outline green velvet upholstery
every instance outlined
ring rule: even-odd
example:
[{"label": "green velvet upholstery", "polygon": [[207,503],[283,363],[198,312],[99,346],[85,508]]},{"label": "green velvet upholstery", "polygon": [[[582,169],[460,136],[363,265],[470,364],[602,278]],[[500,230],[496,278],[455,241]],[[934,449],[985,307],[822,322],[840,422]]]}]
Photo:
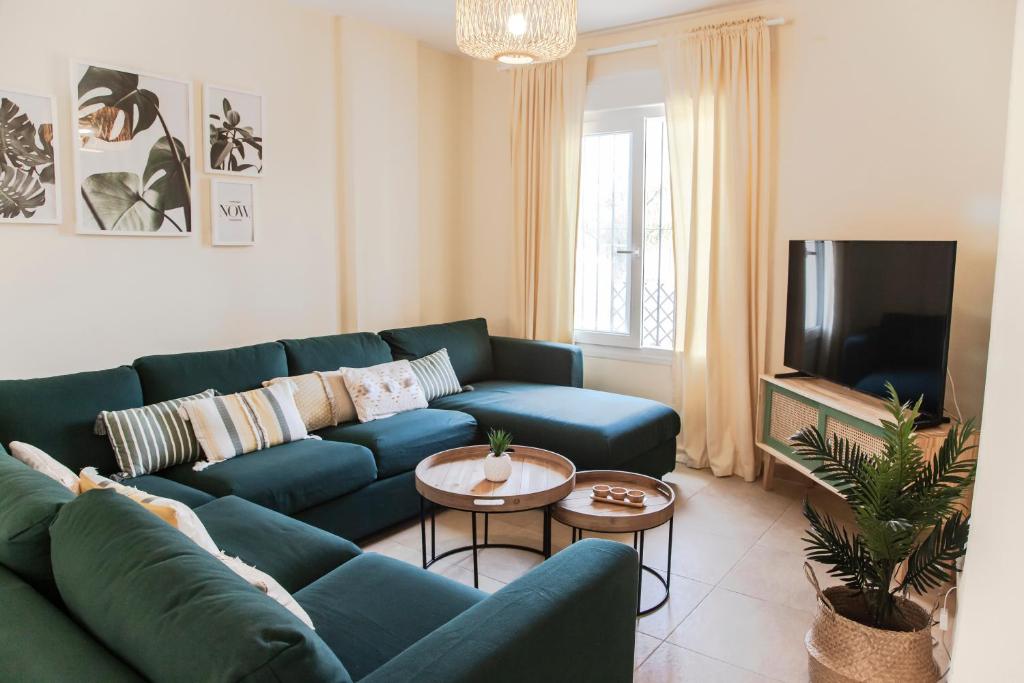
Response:
[{"label": "green velvet upholstery", "polygon": [[223,350],[148,356],[137,359],[133,364],[140,377],[146,405],[187,396],[212,388],[224,394],[231,394],[259,387],[263,381],[288,375],[288,367],[283,345],[275,342]]},{"label": "green velvet upholstery", "polygon": [[477,433],[477,424],[472,416],[458,411],[423,409],[398,414],[390,417],[365,423],[352,422],[316,432],[325,439],[349,442],[365,446],[374,453],[379,477],[388,477],[414,469],[421,460],[436,452],[473,443]]},{"label": "green velvet upholstery", "polygon": [[180,483],[163,476],[148,474],[137,477],[125,479],[122,483],[139,489],[153,495],[172,499],[194,508],[205,504],[216,499],[213,495]]},{"label": "green velvet upholstery", "polygon": [[404,562],[373,553],[367,553],[351,561],[293,595],[311,617],[319,635],[343,663],[354,680],[361,679],[425,636],[484,599],[484,593],[433,573],[427,572]]},{"label": "green velvet upholstery", "polygon": [[674,438],[639,454],[618,466],[620,470],[648,475],[657,478],[661,478],[675,468],[677,448],[676,439]]},{"label": "green velvet upholstery", "polygon": [[646,399],[586,389],[508,381],[487,381],[474,384],[474,391],[443,397],[432,402],[431,407],[461,411],[474,415],[482,432],[493,427],[510,430],[516,443],[549,449],[564,455],[574,462],[579,469],[616,469],[640,454],[675,439],[680,429],[679,415],[666,405]]},{"label": "green velvet upholstery", "polygon": [[415,489],[414,470],[385,479],[380,479],[363,488],[342,497],[293,514],[297,519],[345,538],[357,541],[418,515],[420,499]]},{"label": "green velvet upholstery", "polygon": [[576,345],[493,336],[491,338],[494,367],[493,379],[502,379],[576,387],[583,387],[583,359],[582,350]]},{"label": "green velvet upholstery", "polygon": [[55,480],[29,467],[3,452],[0,456],[0,562],[49,597],[55,596],[50,560],[50,546],[49,525],[64,505],[74,499],[74,495]]},{"label": "green velvet upholstery", "polygon": [[352,542],[235,496],[226,496],[196,508],[196,513],[219,548],[272,576],[289,592],[295,592],[360,554],[361,550]]},{"label": "green velvet upholstery", "polygon": [[103,473],[119,471],[107,438],[94,435],[95,420],[101,411],[126,409],[143,405],[142,391],[138,376],[132,367],[123,366],[114,369],[27,380],[0,380],[0,441],[5,447],[12,441],[22,441],[37,446],[76,472],[87,466],[93,466]]},{"label": "green velvet upholstery", "polygon": [[493,374],[493,363],[491,346],[486,320],[481,318],[453,322],[383,331],[379,334],[390,346],[395,359],[412,359],[424,357],[443,348],[447,349],[453,368],[461,383],[466,384],[490,378]]},{"label": "green velvet upholstery", "polygon": [[108,648],[150,680],[165,681],[350,681],[344,667],[316,634],[278,603],[248,584],[210,554],[134,502],[111,491],[92,490],[64,507],[52,526],[52,562],[57,585],[70,613]]},{"label": "green velvet upholstery", "polygon": [[590,538],[573,545],[427,635],[362,680],[370,683],[413,681],[420,683],[522,683],[526,681],[560,681],[629,682],[632,678],[638,563],[635,551],[625,544]]},{"label": "green velvet upholstery", "polygon": [[0,623],[0,681],[44,681],[48,683],[103,683],[140,682],[145,680],[102,646],[69,617],[30,586],[4,567],[0,567],[0,604],[3,608]]},{"label": "green velvet upholstery", "polygon": [[299,375],[317,371],[325,371],[336,370],[341,367],[367,367],[392,361],[391,349],[379,335],[371,333],[354,333],[299,339],[282,340],[288,363],[289,375]]},{"label": "green velvet upholstery", "polygon": [[339,497],[375,481],[376,469],[372,453],[364,447],[353,444],[306,439],[235,457],[198,471],[193,469],[193,463],[178,465],[162,471],[159,475],[218,497],[234,495],[288,515]]}]

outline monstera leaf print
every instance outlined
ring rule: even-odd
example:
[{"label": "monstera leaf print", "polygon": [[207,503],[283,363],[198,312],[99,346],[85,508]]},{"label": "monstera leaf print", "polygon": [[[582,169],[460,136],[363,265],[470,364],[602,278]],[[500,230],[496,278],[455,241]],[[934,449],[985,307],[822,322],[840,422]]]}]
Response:
[{"label": "monstera leaf print", "polygon": [[39,180],[30,172],[8,165],[0,167],[0,218],[32,218],[36,210],[45,203],[45,192]]},{"label": "monstera leaf print", "polygon": [[127,141],[151,126],[159,117],[159,98],[151,91],[139,88],[139,78],[137,74],[93,66],[89,66],[78,83],[79,111],[79,128],[90,132],[83,134],[83,145],[91,135],[107,142]]},{"label": "monstera leaf print", "polygon": [[161,137],[151,149],[143,175],[142,182],[156,197],[155,207],[165,212],[178,208],[185,209],[186,226],[191,229],[191,218],[189,208],[188,178],[190,161],[183,143],[176,138],[172,138],[173,148],[167,137]]},{"label": "monstera leaf print", "polygon": [[49,138],[43,147],[41,138],[37,144],[37,128],[14,102],[7,98],[1,98],[0,103],[0,166],[12,166],[25,170],[48,165],[53,163],[52,134],[52,125],[45,124]]},{"label": "monstera leaf print", "polygon": [[158,207],[160,200],[155,190],[144,190],[139,176],[133,173],[119,172],[93,174],[82,182],[82,194],[88,207],[101,229],[113,231],[156,232],[162,225],[166,216]]},{"label": "monstera leaf print", "polygon": [[[262,171],[262,137],[254,135],[253,126],[240,126],[241,116],[231,105],[227,98],[222,99],[223,117],[217,114],[212,114],[208,117],[217,124],[209,123],[210,137],[210,164],[213,169],[240,172],[253,168]],[[247,163],[246,158],[246,146],[255,151],[257,163]]]}]

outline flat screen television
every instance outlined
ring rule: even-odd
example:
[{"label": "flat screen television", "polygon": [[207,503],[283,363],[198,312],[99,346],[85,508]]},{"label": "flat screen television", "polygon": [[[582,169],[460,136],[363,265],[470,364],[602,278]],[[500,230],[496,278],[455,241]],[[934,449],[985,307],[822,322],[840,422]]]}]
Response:
[{"label": "flat screen television", "polygon": [[922,423],[935,424],[942,420],[952,305],[956,241],[849,241],[809,240],[790,242],[784,365],[804,374],[823,378],[868,394],[885,397],[885,383],[891,381],[902,401],[912,401],[923,396]]}]

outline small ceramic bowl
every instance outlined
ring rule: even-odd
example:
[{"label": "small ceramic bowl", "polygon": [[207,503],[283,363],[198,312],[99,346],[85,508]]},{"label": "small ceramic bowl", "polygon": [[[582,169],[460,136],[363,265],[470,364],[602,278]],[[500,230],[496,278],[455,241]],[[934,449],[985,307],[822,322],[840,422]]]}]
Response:
[{"label": "small ceramic bowl", "polygon": [[592,487],[593,493],[596,497],[606,498],[609,496],[610,486],[602,484],[597,484]]},{"label": "small ceramic bowl", "polygon": [[642,503],[645,498],[645,492],[641,490],[629,490],[626,492],[626,496],[629,502],[636,503]]},{"label": "small ceramic bowl", "polygon": [[610,487],[610,493],[613,499],[618,500],[624,500],[626,495],[626,489],[623,487]]}]

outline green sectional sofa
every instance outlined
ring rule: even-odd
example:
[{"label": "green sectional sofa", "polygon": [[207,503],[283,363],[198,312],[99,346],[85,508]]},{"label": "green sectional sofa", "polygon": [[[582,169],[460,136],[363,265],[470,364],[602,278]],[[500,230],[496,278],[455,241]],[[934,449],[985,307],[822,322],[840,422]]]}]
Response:
[{"label": "green sectional sofa", "polygon": [[314,631],[180,533],[132,501],[111,491],[95,490],[76,497],[54,481],[0,452],[0,680],[63,682],[179,681],[372,682],[419,681],[453,682],[547,680],[627,681],[631,678],[638,570],[635,550],[623,544],[593,539],[575,544],[491,596],[400,561],[363,551],[347,540],[232,495],[201,503],[195,510],[218,546],[273,575],[311,616]]},{"label": "green sectional sofa", "polygon": [[419,358],[446,347],[460,382],[473,390],[435,400],[430,407],[363,424],[355,422],[319,430],[320,440],[297,441],[229,460],[198,472],[188,463],[126,481],[129,485],[197,507],[220,497],[236,496],[346,538],[358,540],[418,514],[419,500],[413,481],[416,464],[435,451],[482,442],[487,429],[498,426],[512,431],[517,443],[551,449],[568,457],[580,469],[622,469],[660,477],[672,469],[680,418],[670,407],[644,399],[582,388],[582,354],[576,346],[490,336],[483,318],[403,329],[284,340],[225,350],[141,357],[130,366],[40,379],[0,381],[0,446],[19,440],[40,447],[75,471],[93,465],[104,475],[118,471],[108,440],[93,433],[94,420],[100,411],[137,407],[213,389],[225,394],[251,389],[272,378],[347,367],[365,367],[404,358]]}]

